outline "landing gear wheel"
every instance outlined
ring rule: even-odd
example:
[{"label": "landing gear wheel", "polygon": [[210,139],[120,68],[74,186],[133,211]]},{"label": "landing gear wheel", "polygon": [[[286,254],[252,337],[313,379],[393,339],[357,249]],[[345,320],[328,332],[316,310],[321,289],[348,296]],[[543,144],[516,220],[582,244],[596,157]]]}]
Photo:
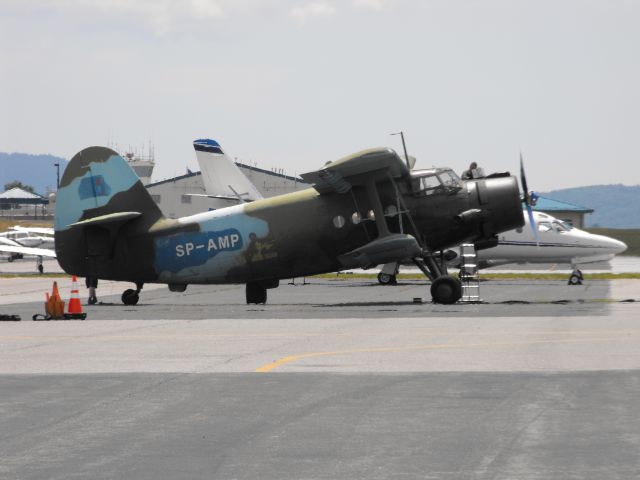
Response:
[{"label": "landing gear wheel", "polygon": [[44,270],[44,268],[42,264],[41,264],[37,266],[37,268],[40,274],[43,274]]},{"label": "landing gear wheel", "polygon": [[256,282],[251,282],[246,284],[246,304],[266,304],[267,298],[267,290],[263,286]]},{"label": "landing gear wheel", "polygon": [[88,304],[91,305],[95,305],[97,302],[98,301],[96,296],[90,296],[88,299]]},{"label": "landing gear wheel", "polygon": [[568,281],[568,285],[582,285],[582,280],[583,280],[582,276],[574,273],[570,276]]},{"label": "landing gear wheel", "polygon": [[433,302],[441,304],[452,304],[458,301],[462,295],[462,290],[461,283],[453,277],[448,275],[444,275],[435,279],[432,284],[430,290]]},{"label": "landing gear wheel", "polygon": [[125,290],[121,297],[123,304],[128,305],[135,305],[138,303],[139,297],[138,292],[137,294],[136,290],[130,289],[126,289],[128,290]]},{"label": "landing gear wheel", "polygon": [[396,276],[391,274],[383,273],[385,272],[380,272],[377,277],[378,281],[381,285],[396,285],[397,283]]}]

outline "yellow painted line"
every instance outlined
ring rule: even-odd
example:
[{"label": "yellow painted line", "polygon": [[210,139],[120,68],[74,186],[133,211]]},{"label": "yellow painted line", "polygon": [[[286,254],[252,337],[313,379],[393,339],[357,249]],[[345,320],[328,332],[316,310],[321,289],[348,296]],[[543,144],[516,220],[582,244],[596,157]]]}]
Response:
[{"label": "yellow painted line", "polygon": [[576,339],[554,340],[546,340],[519,342],[474,343],[446,344],[439,344],[418,346],[402,347],[386,347],[342,350],[323,352],[314,352],[288,356],[262,366],[255,370],[256,373],[268,373],[284,365],[308,358],[359,353],[383,353],[409,351],[447,349],[474,347],[503,347],[542,344],[583,343],[591,343],[596,341],[611,340],[618,337],[603,337],[596,339]]}]

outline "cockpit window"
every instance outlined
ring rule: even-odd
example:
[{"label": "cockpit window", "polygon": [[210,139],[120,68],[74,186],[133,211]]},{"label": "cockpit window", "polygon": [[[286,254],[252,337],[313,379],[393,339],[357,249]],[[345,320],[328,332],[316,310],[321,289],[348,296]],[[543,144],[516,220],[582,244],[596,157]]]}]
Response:
[{"label": "cockpit window", "polygon": [[436,188],[441,186],[440,181],[436,175],[431,175],[429,176],[425,176],[420,179],[420,190],[424,191],[428,194],[431,194]]},{"label": "cockpit window", "polygon": [[460,178],[454,171],[450,170],[445,170],[447,171],[439,172],[438,176],[442,184],[447,188],[461,188]]},{"label": "cockpit window", "polygon": [[553,222],[554,227],[555,227],[558,232],[566,232],[570,231],[573,227],[565,222],[557,220]]},{"label": "cockpit window", "polygon": [[427,174],[419,177],[419,189],[422,194],[429,195],[436,193],[442,193],[460,189],[461,185],[460,179],[456,173],[451,170],[443,170]]},{"label": "cockpit window", "polygon": [[563,222],[556,220],[557,221],[553,222],[553,226],[556,230],[556,231],[561,233],[565,232],[568,232],[572,227]]},{"label": "cockpit window", "polygon": [[552,227],[550,223],[548,222],[539,222],[538,225],[538,231],[541,232],[548,232],[552,230]]}]

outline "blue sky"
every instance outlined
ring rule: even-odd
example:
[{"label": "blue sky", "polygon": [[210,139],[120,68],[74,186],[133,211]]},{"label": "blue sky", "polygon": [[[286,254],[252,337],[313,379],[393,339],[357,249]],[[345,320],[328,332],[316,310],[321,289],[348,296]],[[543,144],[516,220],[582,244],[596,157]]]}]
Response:
[{"label": "blue sky", "polygon": [[519,151],[524,154],[530,185],[539,191],[593,184],[640,184],[640,2],[573,0],[432,1],[390,0],[299,1],[285,0],[0,0],[0,151],[53,154],[69,158],[85,146],[115,142],[123,148],[155,145],[157,180],[198,168],[191,141],[203,137],[216,138],[231,155],[266,168],[280,168],[293,175],[316,169],[326,162],[374,145],[401,149],[399,138],[388,134],[403,129],[410,154],[418,158],[417,166],[448,165],[459,171],[475,160],[488,171],[517,171]]}]

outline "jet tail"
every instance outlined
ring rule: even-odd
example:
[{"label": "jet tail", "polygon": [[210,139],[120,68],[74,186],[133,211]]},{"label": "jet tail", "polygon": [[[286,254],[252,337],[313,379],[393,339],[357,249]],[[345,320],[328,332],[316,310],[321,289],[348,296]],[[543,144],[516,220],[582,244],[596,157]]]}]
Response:
[{"label": "jet tail", "polygon": [[146,251],[134,242],[129,242],[124,238],[146,233],[153,224],[164,218],[159,208],[125,159],[109,148],[95,146],[86,148],[75,155],[66,168],[60,183],[56,199],[55,230],[55,247],[58,260],[62,268],[69,274],[99,278],[112,278],[121,276],[114,272],[135,270],[134,264],[145,265],[153,262],[144,262],[144,257],[154,253]]},{"label": "jet tail", "polygon": [[237,199],[241,201],[251,201],[258,200],[263,198],[251,181],[243,174],[235,163],[222,149],[217,141],[209,139],[197,139],[193,143],[197,159],[201,169],[203,182],[207,196],[216,198]]}]

